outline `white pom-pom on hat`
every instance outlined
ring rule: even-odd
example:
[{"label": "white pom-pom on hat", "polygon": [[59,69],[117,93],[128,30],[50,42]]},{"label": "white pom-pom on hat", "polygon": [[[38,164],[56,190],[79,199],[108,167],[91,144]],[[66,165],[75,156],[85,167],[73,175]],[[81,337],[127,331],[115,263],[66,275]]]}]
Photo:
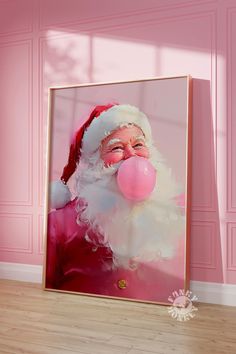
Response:
[{"label": "white pom-pom on hat", "polygon": [[65,184],[60,180],[59,181],[55,181],[51,182],[50,187],[50,208],[52,209],[56,209],[63,208],[67,203],[71,201],[71,193],[67,185]]}]

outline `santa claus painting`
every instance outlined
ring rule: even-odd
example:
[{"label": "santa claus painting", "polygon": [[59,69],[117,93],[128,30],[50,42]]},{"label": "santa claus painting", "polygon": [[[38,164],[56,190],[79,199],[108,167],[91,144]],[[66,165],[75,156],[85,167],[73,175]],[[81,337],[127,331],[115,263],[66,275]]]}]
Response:
[{"label": "santa claus painting", "polygon": [[[151,126],[146,114],[133,105],[112,103],[95,107],[85,123],[76,131],[70,147],[68,160],[62,172],[61,179],[51,185],[50,204],[47,226],[47,247],[45,288],[144,301],[166,303],[173,290],[184,289],[185,273],[185,249],[186,222],[183,187],[176,182],[171,169],[154,143]],[[76,176],[76,185],[73,199],[67,184],[72,175]]]}]

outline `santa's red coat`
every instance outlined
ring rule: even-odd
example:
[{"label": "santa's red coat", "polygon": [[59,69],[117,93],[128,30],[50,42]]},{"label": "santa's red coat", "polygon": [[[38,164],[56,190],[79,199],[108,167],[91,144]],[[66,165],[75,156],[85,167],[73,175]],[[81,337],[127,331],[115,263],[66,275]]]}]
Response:
[{"label": "santa's red coat", "polygon": [[168,303],[168,298],[174,290],[184,289],[184,277],[185,273],[184,264],[184,242],[181,241],[175,257],[170,260],[142,263],[128,269],[122,268],[115,268],[113,265],[111,249],[103,246],[96,247],[91,243],[87,241],[85,237],[87,230],[87,225],[79,226],[76,222],[77,213],[75,209],[76,205],[76,198],[63,208],[55,210],[49,213],[48,220],[47,252],[46,271],[46,288],[100,295],[118,297],[148,301],[161,302]]}]

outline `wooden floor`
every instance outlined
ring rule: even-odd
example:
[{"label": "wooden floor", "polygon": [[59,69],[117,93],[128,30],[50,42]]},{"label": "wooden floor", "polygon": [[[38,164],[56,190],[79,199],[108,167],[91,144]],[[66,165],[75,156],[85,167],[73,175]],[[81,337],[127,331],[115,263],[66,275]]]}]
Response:
[{"label": "wooden floor", "polygon": [[61,293],[49,292],[41,290],[40,285],[12,281],[0,280],[0,354],[10,353],[45,354],[79,353],[84,354],[145,354],[159,353],[166,354],[172,353],[187,354],[236,354],[236,307],[232,307],[201,304],[196,304],[198,311],[196,317],[186,322],[180,322],[170,316],[168,312],[168,307],[155,305]]}]

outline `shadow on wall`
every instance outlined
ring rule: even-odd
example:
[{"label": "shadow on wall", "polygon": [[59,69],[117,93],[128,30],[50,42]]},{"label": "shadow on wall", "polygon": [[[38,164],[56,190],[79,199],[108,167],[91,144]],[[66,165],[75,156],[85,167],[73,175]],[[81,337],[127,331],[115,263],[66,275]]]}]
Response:
[{"label": "shadow on wall", "polygon": [[191,240],[191,280],[205,281],[220,282],[224,282],[223,267],[223,246],[221,242],[218,195],[216,176],[216,158],[215,135],[215,130],[213,126],[213,120],[210,90],[210,81],[207,80],[193,79],[193,115],[192,138],[192,217]]}]

